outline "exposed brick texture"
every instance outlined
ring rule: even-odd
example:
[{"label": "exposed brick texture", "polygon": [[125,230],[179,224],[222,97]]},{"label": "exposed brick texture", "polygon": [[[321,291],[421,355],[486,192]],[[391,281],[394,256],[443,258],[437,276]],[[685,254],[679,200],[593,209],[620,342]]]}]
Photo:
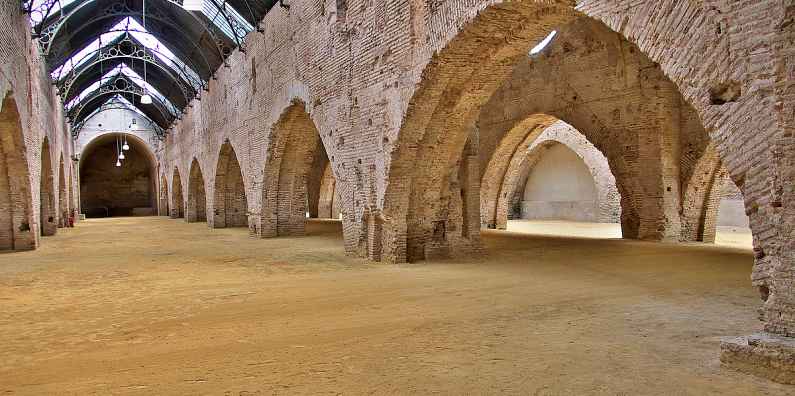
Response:
[{"label": "exposed brick texture", "polygon": [[[513,154],[506,158],[509,162],[503,179],[498,183],[488,183],[486,177],[481,187],[481,206],[484,212],[487,205],[496,205],[496,229],[506,229],[508,219],[521,217],[516,210],[521,204],[527,180],[535,165],[548,148],[556,144],[561,144],[574,151],[587,166],[593,178],[597,190],[596,215],[593,221],[606,222],[618,222],[621,214],[620,198],[615,179],[610,170],[607,159],[584,136],[571,126],[561,121],[557,121],[548,127],[536,127],[518,146]],[[499,190],[492,193],[486,189],[487,185]],[[496,202],[488,202],[492,196],[498,197]]]},{"label": "exposed brick texture", "polygon": [[0,142],[2,150],[0,150],[0,250],[27,250],[36,247],[35,225],[32,218],[33,210],[32,206],[34,202],[31,195],[31,187],[24,149],[24,137],[16,102],[11,96],[7,96],[3,102],[0,111]]},{"label": "exposed brick texture", "polygon": [[39,204],[40,226],[40,231],[42,236],[50,236],[55,235],[57,228],[58,214],[55,190],[55,178],[53,174],[53,168],[51,154],[51,150],[48,138],[45,136],[41,151],[41,163],[40,186],[39,190],[40,194]]},{"label": "exposed brick texture", "polygon": [[165,176],[166,175],[161,174],[160,179],[158,201],[158,214],[161,216],[170,216],[169,192],[168,181]]},{"label": "exposed brick texture", "polygon": [[178,168],[175,167],[173,173],[171,184],[172,198],[170,208],[171,208],[170,217],[173,218],[185,218],[185,203],[182,191],[183,189],[180,174]]},{"label": "exposed brick texture", "polygon": [[[714,200],[710,184],[718,167],[706,158],[710,137],[719,158],[745,196],[758,255],[753,282],[764,291],[766,329],[783,335],[794,331],[792,280],[792,201],[790,164],[792,112],[787,112],[791,65],[785,59],[792,28],[783,22],[792,11],[783,1],[735,2],[630,1],[447,1],[398,3],[386,0],[374,3],[345,2],[344,18],[334,2],[293,1],[289,10],[275,8],[261,25],[265,32],[252,34],[245,41],[246,52],[235,52],[205,93],[172,129],[160,158],[162,169],[186,169],[195,156],[205,170],[216,169],[220,146],[227,138],[236,151],[246,185],[250,228],[263,237],[300,232],[308,198],[298,198],[314,158],[310,142],[303,154],[286,154],[292,128],[296,99],[315,128],[326,149],[342,203],[346,250],[398,262],[422,258],[438,248],[453,253],[477,249],[477,238],[469,238],[469,218],[481,212],[462,197],[493,179],[468,177],[462,183],[463,168],[485,172],[502,139],[531,115],[546,114],[574,125],[607,158],[622,198],[622,224],[626,236],[648,239],[707,240],[708,219]],[[554,28],[561,32],[548,49],[531,59],[527,52]],[[283,155],[300,159],[283,172]],[[725,95],[727,86],[739,87],[740,95]],[[474,146],[478,165],[467,164]],[[207,186],[214,186],[215,174],[207,174]],[[484,111],[491,105],[500,111]]]},{"label": "exposed brick texture", "polygon": [[262,207],[258,233],[262,236],[303,235],[304,231],[308,206],[308,193],[310,176],[316,156],[321,149],[321,142],[317,130],[302,103],[296,103],[289,107],[271,132],[266,163],[264,168],[266,185],[264,187]]},{"label": "exposed brick texture", "polygon": [[102,134],[82,148],[80,165],[81,173],[81,208],[83,213],[90,217],[113,216],[127,216],[141,214],[154,214],[156,210],[156,166],[151,153],[143,141],[132,136],[127,139],[130,147],[121,163],[120,167],[115,166],[118,156],[120,136],[116,134]]},{"label": "exposed brick texture", "polygon": [[[65,213],[70,213],[76,206],[76,198],[67,194],[74,186],[65,188],[59,183],[66,182],[66,175],[73,174],[73,143],[64,119],[61,104],[49,81],[49,76],[38,53],[38,48],[29,33],[30,27],[17,2],[9,1],[0,3],[0,57],[0,95],[3,99],[0,111],[0,134],[3,142],[0,179],[0,197],[0,204],[9,208],[0,212],[0,248],[20,250],[35,248],[40,243],[39,236],[54,234]],[[64,179],[60,178],[60,158],[64,158]]]},{"label": "exposed brick texture", "polygon": [[212,226],[216,228],[235,227],[248,227],[248,216],[246,191],[239,163],[235,152],[230,143],[226,142],[221,148],[218,161],[218,168],[216,168],[213,207],[213,221]]},{"label": "exposed brick texture", "polygon": [[336,183],[330,163],[325,166],[320,183],[318,198],[318,218],[325,218],[338,219],[340,214],[340,209],[341,201],[336,188]]},{"label": "exposed brick texture", "polygon": [[[742,192],[754,237],[755,263],[751,280],[764,300],[760,315],[766,332],[795,337],[795,97],[794,76],[795,7],[785,0],[732,1],[632,0],[408,0],[292,0],[289,9],[276,7],[244,42],[246,51],[235,51],[199,100],[195,100],[156,151],[160,179],[171,180],[170,187],[155,189],[170,194],[170,215],[189,219],[202,220],[228,200],[215,190],[230,185],[223,145],[232,147],[240,169],[250,231],[262,237],[303,234],[306,211],[321,213],[322,147],[326,153],[340,206],[346,251],[373,259],[400,262],[480,251],[479,224],[496,225],[499,189],[519,147],[532,132],[559,119],[571,124],[606,157],[621,197],[621,220],[624,237],[657,240],[711,240],[723,168]],[[64,158],[64,175],[75,177],[72,145],[61,109],[16,2],[0,4],[4,24],[0,25],[0,80],[2,143],[0,206],[12,208],[0,213],[0,243],[15,249],[36,247],[40,231],[49,233],[58,220],[61,197],[59,158]],[[555,28],[560,33],[543,53],[530,57],[527,52]],[[68,205],[75,208],[76,194],[70,195]]]},{"label": "exposed brick texture", "polygon": [[207,222],[207,205],[205,183],[202,171],[198,161],[194,159],[191,165],[189,175],[187,200],[185,218],[187,222]]}]

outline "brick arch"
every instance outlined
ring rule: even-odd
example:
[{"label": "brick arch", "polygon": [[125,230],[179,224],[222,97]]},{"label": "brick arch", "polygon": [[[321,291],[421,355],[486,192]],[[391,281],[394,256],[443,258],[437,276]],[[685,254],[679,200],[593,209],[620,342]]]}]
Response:
[{"label": "brick arch", "polygon": [[217,228],[236,227],[248,227],[248,206],[246,190],[241,168],[235,151],[228,139],[221,147],[216,169],[214,193],[213,227]]},{"label": "brick arch", "polygon": [[77,222],[78,218],[77,214],[78,212],[78,208],[75,203],[76,197],[74,191],[75,182],[73,169],[75,169],[71,163],[67,171],[67,177],[66,177],[68,200],[67,204],[68,206],[68,215],[73,217],[73,221]]},{"label": "brick arch", "polygon": [[171,199],[171,211],[170,217],[176,219],[185,217],[185,201],[183,195],[183,191],[180,173],[178,167],[175,166],[172,175],[171,192],[172,190]]},{"label": "brick arch", "polygon": [[43,236],[51,236],[56,234],[57,230],[57,221],[58,217],[55,193],[55,178],[53,174],[53,164],[49,140],[46,136],[42,143],[40,156],[41,160],[40,167],[40,209],[39,214],[40,234]]},{"label": "brick arch", "polygon": [[187,205],[185,217],[187,222],[207,222],[206,201],[206,191],[203,173],[198,161],[195,157],[191,164],[189,174],[188,186]]},{"label": "brick arch", "polygon": [[693,171],[689,178],[683,181],[684,185],[682,210],[683,228],[682,226],[683,239],[707,242],[715,242],[717,222],[717,217],[723,185],[728,175],[720,160],[715,144],[710,144],[702,155],[693,166]]},{"label": "brick arch", "polygon": [[167,216],[170,214],[169,205],[169,192],[168,181],[165,174],[160,174],[160,180],[159,203],[158,212],[160,216]]},{"label": "brick arch", "polygon": [[[543,156],[548,149],[556,145],[563,145],[576,154],[588,168],[595,183],[597,195],[597,221],[604,222],[612,222],[617,220],[623,211],[620,204],[630,205],[632,201],[622,200],[616,180],[612,173],[608,159],[592,144],[588,141],[587,137],[571,126],[562,121],[558,121],[549,126],[539,126],[533,129],[516,149],[510,160],[497,192],[496,213],[496,228],[505,229],[513,206],[521,197],[527,180],[535,165]],[[635,208],[626,208],[633,211]]]},{"label": "brick arch", "polygon": [[[399,135],[396,149],[392,154],[384,200],[384,218],[389,220],[383,225],[383,255],[387,260],[400,262],[419,260],[436,253],[430,250],[444,250],[449,235],[457,232],[445,217],[452,193],[444,190],[450,185],[450,171],[459,162],[480,109],[509,74],[513,65],[556,26],[569,22],[576,14],[567,2],[516,2],[490,6],[473,17],[445,47],[435,55],[424,69],[419,87],[410,102]],[[473,240],[473,248],[478,248],[479,240]],[[471,217],[473,213],[464,213],[461,218]],[[480,212],[470,207],[469,212]]]},{"label": "brick arch", "polygon": [[309,195],[309,179],[316,159],[320,151],[325,150],[318,131],[303,102],[294,101],[284,112],[271,131],[265,162],[261,213],[257,232],[262,237],[269,237],[293,235],[304,235]]},{"label": "brick arch", "polygon": [[29,172],[20,117],[15,98],[10,92],[5,97],[0,105],[0,250],[31,250],[37,246],[37,237],[33,219],[33,201],[30,186]]},{"label": "brick arch", "polygon": [[[756,3],[665,0],[639,2],[628,0],[525,1],[507,2],[481,0],[466,6],[454,1],[443,2],[428,19],[431,60],[420,70],[415,70],[418,87],[409,101],[391,157],[384,199],[384,257],[395,262],[422,258],[435,221],[443,220],[448,192],[427,189],[435,185],[444,186],[464,147],[473,124],[472,110],[480,108],[508,73],[505,69],[543,36],[535,28],[550,30],[581,14],[599,21],[641,50],[676,87],[684,102],[692,106],[699,122],[715,142],[722,163],[743,194],[754,238],[755,259],[752,280],[764,302],[760,315],[765,331],[784,336],[795,336],[795,318],[790,307],[795,306],[795,280],[790,274],[795,261],[795,238],[791,238],[795,215],[795,172],[791,172],[795,151],[791,131],[795,122],[795,81],[790,77],[794,60],[786,55],[793,35],[792,25],[787,23],[795,10],[785,2],[770,2],[768,11],[759,14]],[[724,343],[725,359],[747,369],[769,359],[760,357],[779,353],[772,348],[742,341]],[[777,361],[755,371],[775,377],[776,364],[785,365]],[[667,235],[682,231],[663,223]],[[413,170],[415,163],[428,164],[428,169]],[[680,187],[681,179],[668,186],[672,189]],[[576,12],[568,12],[575,2]]]},{"label": "brick arch", "polygon": [[330,162],[325,167],[321,178],[318,199],[318,218],[323,218],[338,219],[339,217],[341,204],[337,188],[336,181]]},{"label": "brick arch", "polygon": [[[466,160],[466,144],[475,138],[481,169],[485,169],[484,158],[489,159],[495,143],[521,120],[532,114],[546,113],[576,126],[612,163],[623,196],[622,227],[625,237],[655,240],[677,240],[680,236],[679,202],[680,198],[679,164],[672,166],[666,163],[667,145],[677,145],[679,137],[671,136],[686,128],[694,128],[686,134],[708,139],[701,123],[683,123],[696,113],[661,69],[638,48],[600,22],[577,13],[566,2],[546,3],[522,1],[490,5],[473,17],[424,70],[421,84],[409,104],[392,158],[384,201],[385,217],[391,219],[383,237],[386,256],[397,261],[421,259],[439,246],[442,251],[457,243],[455,251],[477,250],[479,241],[474,233],[466,234],[464,224],[474,207],[463,208],[451,186],[462,184],[457,170]],[[571,51],[604,53],[605,66],[571,70],[574,74],[550,80],[549,75],[532,87],[542,92],[525,95],[533,102],[506,102],[489,110],[491,114],[505,115],[505,122],[485,125],[480,114],[486,105],[520,88],[524,80],[515,82],[516,68],[523,68],[531,73],[538,69],[557,67]],[[595,93],[581,92],[590,83],[604,86],[603,92],[612,93],[623,87],[610,86],[596,78],[583,78],[599,67],[617,68],[612,62],[617,58],[631,60],[633,69],[626,72],[628,84],[638,96],[622,95],[623,103],[612,103],[613,107],[592,105],[588,102]],[[555,59],[543,53],[528,59],[528,51],[554,28],[560,32],[550,48],[557,46]],[[580,48],[566,45],[569,38],[577,38],[585,44]],[[495,210],[489,208],[484,223],[489,224]],[[699,143],[686,142],[700,151]],[[643,119],[650,125],[644,129]],[[502,180],[498,177],[481,180]]]},{"label": "brick arch", "polygon": [[65,172],[65,166],[62,152],[59,158],[58,197],[58,221],[57,225],[62,228],[67,226],[69,205],[68,204],[68,199],[67,180]]}]

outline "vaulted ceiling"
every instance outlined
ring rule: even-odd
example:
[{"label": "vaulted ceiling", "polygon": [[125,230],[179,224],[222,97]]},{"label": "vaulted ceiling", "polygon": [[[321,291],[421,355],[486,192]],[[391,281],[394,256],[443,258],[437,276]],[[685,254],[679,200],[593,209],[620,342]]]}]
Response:
[{"label": "vaulted ceiling", "polygon": [[[45,61],[64,104],[75,136],[89,118],[101,111],[126,107],[147,117],[158,134],[163,135],[165,130],[181,116],[183,109],[207,87],[207,82],[235,48],[241,47],[245,36],[257,27],[266,14],[279,0],[22,0],[22,7],[29,14],[34,37],[38,38]],[[145,95],[151,98],[151,104],[140,102]]]}]

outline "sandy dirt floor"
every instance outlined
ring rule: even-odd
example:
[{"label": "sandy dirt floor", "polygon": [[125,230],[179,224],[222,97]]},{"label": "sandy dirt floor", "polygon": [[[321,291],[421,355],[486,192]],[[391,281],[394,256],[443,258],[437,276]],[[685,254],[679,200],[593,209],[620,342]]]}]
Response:
[{"label": "sandy dirt floor", "polygon": [[0,255],[0,394],[134,394],[138,395],[189,394],[249,395],[254,394],[534,394],[547,395],[622,394],[714,395],[794,394],[795,389],[719,367],[718,337],[749,334],[760,329],[755,310],[761,302],[749,279],[752,260],[751,251],[706,245],[657,244],[633,241],[546,237],[496,231],[484,231],[485,257],[401,265],[373,264],[343,255],[339,222],[310,222],[306,238],[249,239],[246,229],[210,230],[204,225],[160,218],[125,218],[87,221],[44,240],[41,250]]},{"label": "sandy dirt floor", "polygon": [[[507,231],[539,235],[562,236],[570,236],[586,238],[611,239],[620,239],[622,235],[620,225],[616,223],[596,223],[549,220],[510,220],[507,227]],[[721,226],[717,227],[715,245],[752,250],[752,236],[750,228]]]}]

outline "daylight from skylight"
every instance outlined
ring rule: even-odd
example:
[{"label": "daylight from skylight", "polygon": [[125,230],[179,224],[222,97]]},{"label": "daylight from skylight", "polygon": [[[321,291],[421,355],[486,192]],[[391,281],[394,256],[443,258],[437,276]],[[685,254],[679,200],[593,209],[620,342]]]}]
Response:
[{"label": "daylight from skylight", "polygon": [[175,106],[156,89],[141,77],[124,63],[122,63],[107,73],[99,80],[93,83],[76,97],[66,104],[66,109],[70,110],[83,100],[101,87],[105,83],[115,78],[121,74],[127,77],[141,88],[143,88],[151,95],[155,97],[167,106],[172,113],[176,113],[177,111]]},{"label": "daylight from skylight", "polygon": [[176,57],[173,52],[153,35],[145,30],[141,24],[135,19],[131,17],[126,17],[112,28],[71,57],[62,65],[54,70],[51,74],[52,80],[60,80],[64,78],[73,70],[86,62],[94,54],[106,45],[120,37],[124,34],[128,33],[146,47],[151,50],[153,54],[170,67],[176,72],[186,74],[186,78],[190,84],[197,88],[201,80],[197,73]]},{"label": "daylight from skylight", "polygon": [[534,55],[540,52],[550,43],[557,33],[558,32],[553,30],[553,31],[546,36],[542,41],[533,48],[530,50],[529,55]]}]

